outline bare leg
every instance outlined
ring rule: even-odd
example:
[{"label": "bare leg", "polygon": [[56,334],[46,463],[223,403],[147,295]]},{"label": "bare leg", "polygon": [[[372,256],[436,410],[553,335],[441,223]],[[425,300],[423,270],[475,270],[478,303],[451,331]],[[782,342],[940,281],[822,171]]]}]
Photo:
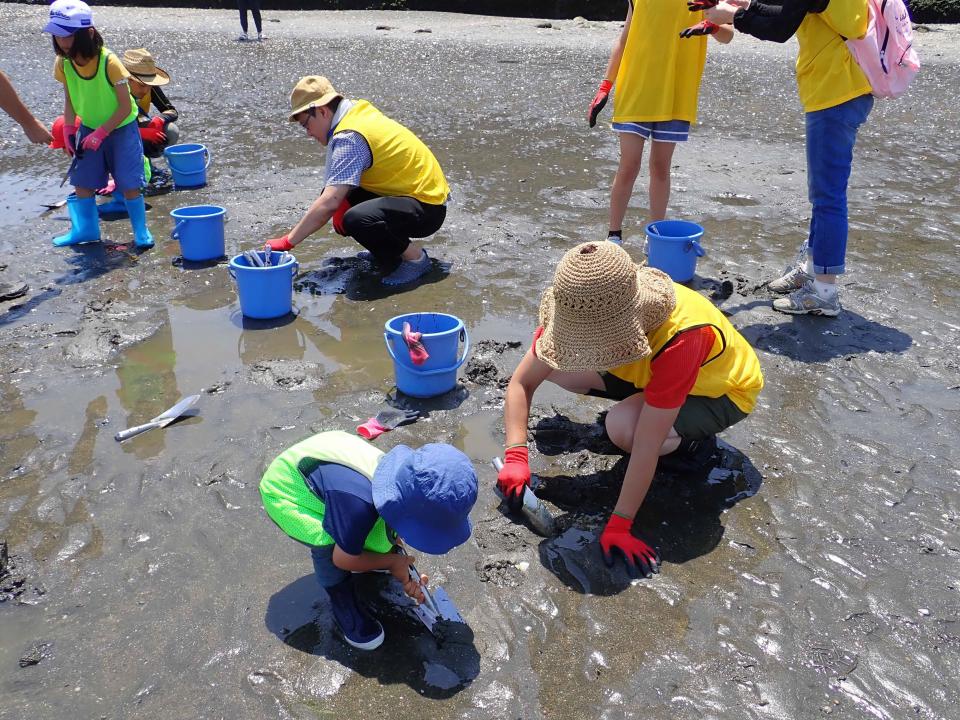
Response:
[{"label": "bare leg", "polygon": [[677,143],[669,142],[652,142],[649,160],[650,183],[649,188],[649,218],[651,222],[664,219],[670,194],[670,178],[672,157]]},{"label": "bare leg", "polygon": [[[614,444],[627,453],[632,452],[635,430],[644,402],[644,396],[642,392],[638,392],[613,406],[607,413],[605,425],[608,436]],[[659,451],[659,455],[665,455],[672,452],[678,448],[680,443],[680,437],[672,427]]]},{"label": "bare leg", "polygon": [[618,169],[611,188],[609,226],[609,230],[621,230],[624,216],[631,197],[636,179],[640,171],[645,141],[643,137],[632,133],[618,133],[620,145],[620,159]]}]

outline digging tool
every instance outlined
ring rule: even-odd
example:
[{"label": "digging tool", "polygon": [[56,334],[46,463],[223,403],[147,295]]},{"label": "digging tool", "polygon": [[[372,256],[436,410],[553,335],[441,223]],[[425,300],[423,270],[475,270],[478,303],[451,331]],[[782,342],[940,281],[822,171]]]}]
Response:
[{"label": "digging tool", "polygon": [[151,420],[147,423],[120,431],[115,435],[115,439],[120,442],[152,429],[165,427],[182,415],[200,399],[200,394],[196,394],[185,398],[169,409]]},{"label": "digging tool", "polygon": [[[553,537],[555,533],[555,521],[552,515],[541,500],[535,495],[531,487],[527,486],[524,490],[521,507],[521,511],[533,530],[543,537]],[[502,460],[497,457],[492,460],[493,468],[499,473],[503,466]],[[496,488],[496,493],[501,499],[505,499],[502,493]],[[536,480],[532,477],[531,484]]]},{"label": "digging tool", "polygon": [[[420,585],[426,602],[414,606],[414,613],[431,633],[435,633],[435,626],[438,621],[443,621],[466,624],[455,605],[442,587],[435,587],[432,592],[424,585]],[[411,579],[419,584],[421,575],[415,566],[411,564],[409,570]],[[405,555],[407,554],[403,547],[398,546],[398,552]]]}]

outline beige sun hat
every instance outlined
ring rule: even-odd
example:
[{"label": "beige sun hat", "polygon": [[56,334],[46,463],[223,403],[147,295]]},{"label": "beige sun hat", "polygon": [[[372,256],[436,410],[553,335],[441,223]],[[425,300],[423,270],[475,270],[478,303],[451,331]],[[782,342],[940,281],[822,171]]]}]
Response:
[{"label": "beige sun hat", "polygon": [[151,53],[144,48],[126,49],[121,58],[121,62],[130,74],[144,84],[152,86],[162,86],[169,83],[170,77],[166,72],[157,66]]},{"label": "beige sun hat", "polygon": [[628,253],[615,243],[603,241],[581,244],[568,251],[561,260],[556,270],[553,285],[544,292],[539,311],[539,323],[544,329],[536,344],[536,356],[552,368],[564,371],[590,370],[603,371],[640,360],[652,352],[646,335],[667,320],[676,305],[676,296],[672,281],[666,273],[650,267],[634,264]]},{"label": "beige sun hat", "polygon": [[292,122],[296,120],[296,116],[312,107],[321,107],[327,104],[337,97],[342,97],[327,78],[322,76],[307,76],[300,79],[295,86],[290,96],[291,110],[287,119]]}]

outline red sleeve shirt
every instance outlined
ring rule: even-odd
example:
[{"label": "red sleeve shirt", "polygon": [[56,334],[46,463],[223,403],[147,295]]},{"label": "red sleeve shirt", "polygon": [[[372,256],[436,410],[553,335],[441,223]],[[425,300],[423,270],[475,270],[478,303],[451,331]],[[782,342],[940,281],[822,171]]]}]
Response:
[{"label": "red sleeve shirt", "polygon": [[[681,333],[651,363],[651,379],[644,390],[645,402],[654,407],[662,409],[671,409],[681,407],[696,381],[701,366],[708,359],[716,337],[711,327],[702,327]],[[533,352],[536,357],[536,342],[542,334],[544,328],[538,327],[533,338]]]}]

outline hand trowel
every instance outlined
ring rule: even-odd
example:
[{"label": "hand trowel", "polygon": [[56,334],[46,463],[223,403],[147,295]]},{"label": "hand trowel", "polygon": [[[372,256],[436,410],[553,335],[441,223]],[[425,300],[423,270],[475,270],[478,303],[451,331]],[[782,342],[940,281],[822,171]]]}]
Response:
[{"label": "hand trowel", "polygon": [[200,399],[200,394],[196,394],[183,399],[162,414],[157,416],[147,423],[120,431],[115,435],[115,439],[120,442],[152,429],[165,427],[182,415]]},{"label": "hand trowel", "polygon": [[[524,489],[520,510],[529,523],[531,528],[540,535],[548,538],[553,537],[556,533],[555,521],[552,515],[541,500],[535,495],[531,487],[527,485]],[[493,468],[499,473],[503,466],[502,460],[497,457],[492,460]],[[498,487],[495,491],[500,498],[506,500]],[[537,478],[531,478],[531,485],[535,482]]]},{"label": "hand trowel", "polygon": [[[417,617],[427,628],[430,632],[435,634],[436,624],[440,621],[465,624],[464,620],[453,602],[442,587],[436,587],[431,591],[424,585],[420,585],[426,602],[414,605],[413,612]],[[421,575],[415,566],[411,564],[409,570],[411,579],[419,584]],[[398,552],[406,554],[405,550],[401,547]]]}]

